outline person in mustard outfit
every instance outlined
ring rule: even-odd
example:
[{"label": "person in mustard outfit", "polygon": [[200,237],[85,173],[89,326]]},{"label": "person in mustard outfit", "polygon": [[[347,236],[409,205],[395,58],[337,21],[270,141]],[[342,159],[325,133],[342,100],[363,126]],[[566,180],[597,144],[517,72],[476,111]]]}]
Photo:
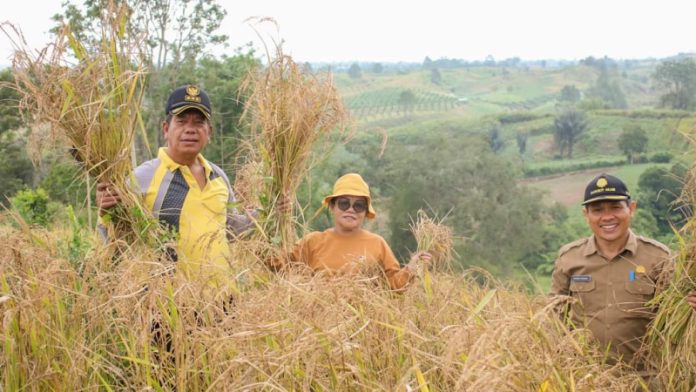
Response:
[{"label": "person in mustard outfit", "polygon": [[306,235],[295,244],[289,257],[291,261],[305,263],[315,272],[348,273],[365,267],[378,266],[383,272],[392,290],[402,290],[412,281],[417,263],[430,261],[431,255],[426,252],[420,252],[413,255],[407,265],[402,268],[386,241],[380,236],[370,232],[362,227],[364,219],[374,219],[376,215],[372,202],[368,185],[359,174],[349,173],[339,178],[335,183],[332,194],[325,197],[323,204],[328,207],[333,217],[334,226],[322,232],[313,232]]},{"label": "person in mustard outfit", "polygon": [[[649,376],[641,359],[636,356],[649,323],[654,317],[657,309],[645,305],[666,285],[672,266],[670,250],[658,241],[634,234],[629,227],[637,207],[624,183],[613,175],[601,174],[587,185],[584,196],[583,214],[593,233],[590,237],[581,239],[566,245],[560,249],[552,276],[551,296],[571,296],[567,315],[573,326],[589,328],[594,337],[610,354],[609,362],[623,361],[632,365],[642,374]],[[693,293],[685,299],[694,307]]]}]

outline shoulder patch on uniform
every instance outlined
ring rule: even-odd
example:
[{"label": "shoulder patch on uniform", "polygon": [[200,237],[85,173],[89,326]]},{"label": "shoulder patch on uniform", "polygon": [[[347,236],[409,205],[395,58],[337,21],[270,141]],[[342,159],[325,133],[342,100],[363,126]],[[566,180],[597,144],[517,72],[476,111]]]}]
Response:
[{"label": "shoulder patch on uniform", "polygon": [[561,247],[558,254],[559,257],[563,255],[572,249],[586,244],[588,239],[589,238],[582,238],[567,244]]},{"label": "shoulder patch on uniform", "polygon": [[640,236],[636,236],[638,240],[644,243],[652,245],[660,249],[669,254],[671,254],[671,250],[665,245],[658,241],[651,238]]}]

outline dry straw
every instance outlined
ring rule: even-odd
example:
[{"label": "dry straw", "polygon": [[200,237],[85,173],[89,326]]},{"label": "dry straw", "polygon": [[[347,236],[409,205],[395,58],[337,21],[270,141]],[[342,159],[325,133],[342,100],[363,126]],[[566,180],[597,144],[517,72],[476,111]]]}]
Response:
[{"label": "dry straw", "polygon": [[251,160],[241,165],[237,166],[234,186],[235,196],[242,206],[250,208],[257,207],[260,199],[260,193],[264,186],[264,182],[261,163],[257,161]]},{"label": "dry straw", "polygon": [[1,232],[0,242],[11,245],[0,248],[0,307],[3,338],[0,365],[0,387],[4,390],[197,390],[352,391],[356,390],[433,391],[634,391],[640,381],[625,368],[606,364],[604,355],[583,330],[569,331],[553,313],[543,297],[534,297],[515,287],[503,286],[481,271],[468,271],[458,276],[435,273],[432,299],[416,286],[403,294],[395,294],[378,283],[382,277],[323,277],[294,273],[281,280],[255,263],[240,259],[239,272],[233,278],[238,289],[230,301],[230,293],[210,294],[204,282],[169,277],[164,264],[153,262],[149,254],[133,255],[134,263],[121,263],[113,270],[104,256],[96,253],[82,276],[52,250],[58,238],[48,232],[45,246],[33,245],[23,233]]},{"label": "dry straw", "polygon": [[452,229],[442,223],[444,219],[430,218],[424,210],[418,210],[416,220],[411,223],[410,227],[417,243],[417,252],[428,252],[432,254],[432,261],[437,268],[450,267],[455,254],[454,247],[454,238]]},{"label": "dry straw", "polygon": [[[673,268],[668,268],[658,287],[660,291],[652,302],[659,309],[646,336],[647,350],[654,367],[659,369],[658,378],[662,387],[666,390],[681,392],[693,391],[696,386],[696,317],[693,310],[684,299],[689,292],[696,290],[696,219],[692,216],[677,237],[680,245],[680,251],[675,260]],[[681,199],[693,209],[696,205],[696,167],[692,166],[685,185]]]},{"label": "dry straw", "polygon": [[306,72],[284,53],[280,44],[275,44],[273,56],[268,52],[268,65],[251,74],[243,84],[243,89],[250,92],[246,102],[243,120],[249,121],[253,139],[251,143],[260,159],[264,176],[267,180],[262,193],[264,201],[262,223],[262,235],[272,243],[287,251],[295,239],[295,224],[290,211],[282,212],[277,210],[276,205],[280,197],[290,197],[294,195],[304,176],[309,170],[313,161],[312,153],[317,150],[324,151],[334,142],[345,132],[347,116],[340,96],[334,87],[331,75],[314,75]]},{"label": "dry straw", "polygon": [[53,140],[64,141],[74,157],[96,181],[110,182],[123,198],[122,206],[111,216],[107,216],[115,238],[131,243],[148,238],[148,220],[138,201],[126,185],[133,168],[133,141],[138,124],[142,124],[139,111],[144,91],[145,74],[137,39],[126,34],[129,13],[125,2],[118,6],[110,1],[108,7],[103,10],[99,46],[90,49],[78,41],[69,26],[64,26],[56,35],[55,42],[41,51],[29,50],[19,30],[8,24],[2,24],[2,31],[12,39],[16,50],[13,62],[14,87],[21,95],[20,108],[33,128],[40,130],[41,124],[50,124]]},{"label": "dry straw", "polygon": [[445,270],[452,271],[452,263],[455,253],[454,249],[453,232],[451,228],[443,224],[441,220],[429,217],[426,212],[422,210],[418,210],[416,220],[410,224],[410,229],[417,243],[417,247],[416,252],[428,252],[432,255],[431,265],[426,266],[418,265],[417,273],[423,285],[428,300],[432,302],[433,290],[433,280],[430,270]]}]

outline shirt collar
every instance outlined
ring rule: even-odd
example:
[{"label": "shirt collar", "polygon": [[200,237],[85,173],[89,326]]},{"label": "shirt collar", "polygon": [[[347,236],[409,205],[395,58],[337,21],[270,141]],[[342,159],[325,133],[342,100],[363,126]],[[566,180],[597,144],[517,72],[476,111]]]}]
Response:
[{"label": "shirt collar", "polygon": [[[626,243],[624,247],[619,253],[620,254],[627,250],[635,255],[637,247],[637,239],[634,233],[629,228],[628,234],[628,238]],[[589,256],[598,252],[596,245],[595,237],[593,234],[588,240],[583,250],[583,256]]]},{"label": "shirt collar", "polygon": [[[182,167],[187,165],[183,165],[176,162],[169,156],[166,147],[160,147],[158,151],[158,158],[171,173]],[[205,170],[206,178],[210,178],[212,168],[207,160],[199,153],[197,156],[197,160],[201,163]]]}]

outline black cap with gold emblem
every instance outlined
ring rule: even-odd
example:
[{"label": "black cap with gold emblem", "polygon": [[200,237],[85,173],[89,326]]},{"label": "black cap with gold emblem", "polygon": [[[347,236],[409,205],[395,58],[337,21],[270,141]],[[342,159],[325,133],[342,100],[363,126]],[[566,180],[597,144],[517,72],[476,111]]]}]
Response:
[{"label": "black cap with gold emblem", "polygon": [[592,180],[587,186],[585,190],[584,199],[582,205],[586,205],[597,201],[608,200],[615,200],[619,201],[624,200],[630,200],[630,194],[625,184],[619,178],[606,174],[601,174]]},{"label": "black cap with gold emblem", "polygon": [[211,109],[210,99],[205,91],[194,85],[184,85],[174,90],[170,95],[167,101],[165,112],[166,115],[176,115],[188,109],[195,109],[201,111],[210,120],[212,110]]}]

